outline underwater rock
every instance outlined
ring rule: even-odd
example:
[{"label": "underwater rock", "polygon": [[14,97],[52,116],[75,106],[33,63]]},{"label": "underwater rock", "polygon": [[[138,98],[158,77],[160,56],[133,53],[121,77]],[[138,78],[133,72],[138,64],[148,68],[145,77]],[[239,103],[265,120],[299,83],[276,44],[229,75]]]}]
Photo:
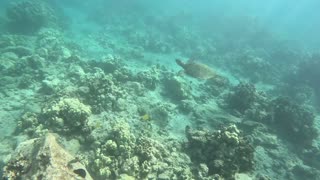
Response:
[{"label": "underwater rock", "polygon": [[63,37],[62,32],[61,33],[58,29],[50,28],[43,28],[41,29],[40,29],[36,36],[35,51],[38,55],[44,58],[49,62],[65,61],[74,62],[78,61],[79,60],[73,51],[76,51],[76,47],[72,46],[72,43],[70,42],[67,43]]},{"label": "underwater rock", "polygon": [[293,143],[300,147],[307,145],[311,145],[313,140],[318,137],[319,133],[314,124],[315,118],[315,114],[309,109],[302,105],[297,104],[293,102],[289,99],[284,97],[279,97],[272,102],[273,106],[273,121],[271,124],[278,132],[282,136]]},{"label": "underwater rock", "polygon": [[[288,84],[287,87],[289,90],[293,87],[300,86],[305,86],[304,89],[309,86],[313,89],[315,96],[315,103],[318,107],[320,104],[320,81],[318,77],[320,77],[320,71],[319,73],[320,63],[320,54],[316,54],[309,58],[306,60],[302,61],[297,67],[297,71],[291,72],[288,76],[287,74],[286,80]],[[302,91],[298,91],[298,93],[302,93],[306,96],[308,91],[304,91],[302,88]]]},{"label": "underwater rock", "polygon": [[169,97],[173,100],[178,101],[188,99],[192,99],[191,88],[191,87],[186,81],[186,80],[178,76],[171,76],[173,77],[169,77],[164,80],[165,94],[165,95]]},{"label": "underwater rock", "polygon": [[255,51],[250,49],[245,51],[238,54],[237,63],[233,63],[236,65],[234,67],[239,66],[235,71],[247,78],[249,78],[251,82],[260,82],[258,81],[266,82],[276,83],[279,79],[279,73],[278,73],[276,68],[272,66],[272,64],[266,58],[256,55]]},{"label": "underwater rock", "polygon": [[41,84],[41,88],[39,90],[40,93],[48,95],[53,94],[59,92],[60,88],[61,89],[60,85],[61,87],[61,80],[57,78],[51,79],[51,77],[50,77],[48,78],[47,78],[43,80],[42,80]]},{"label": "underwater rock", "polygon": [[319,92],[320,88],[320,82],[318,77],[320,76],[319,67],[320,69],[320,64],[319,59],[320,61],[320,55],[315,55],[308,61],[307,61],[300,63],[297,73],[295,75],[294,80],[296,80],[297,81],[293,83],[298,83],[307,84],[309,85]]},{"label": "underwater rock", "polygon": [[160,103],[153,104],[150,110],[150,115],[154,123],[156,124],[160,127],[164,129],[169,123],[170,119],[171,119],[172,115],[176,114],[175,111],[175,107],[173,104],[169,103],[165,103],[159,102]]},{"label": "underwater rock", "polygon": [[9,70],[9,69],[13,69],[16,64],[18,60],[18,56],[14,53],[10,52],[4,52],[6,53],[1,53],[0,58],[0,70],[3,72],[5,72]]},{"label": "underwater rock", "polygon": [[141,83],[137,82],[132,82],[130,81],[126,83],[125,86],[126,90],[132,94],[139,96],[143,96],[147,91],[146,89]]},{"label": "underwater rock", "polygon": [[230,93],[229,93],[224,96],[223,103],[218,104],[224,108],[229,109],[234,115],[242,117],[243,116],[248,119],[256,121],[265,121],[270,118],[270,102],[264,92],[256,90],[255,86],[253,84],[240,82],[240,83],[232,88]]},{"label": "underwater rock", "polygon": [[36,40],[36,46],[39,48],[44,48],[44,49],[52,51],[52,50],[57,48],[57,47],[63,43],[63,40],[61,32],[59,30],[51,28],[43,28],[37,33]]},{"label": "underwater rock", "polygon": [[27,36],[17,35],[7,34],[5,35],[1,35],[0,38],[0,48],[3,49],[10,47],[20,46],[21,47],[27,47],[32,49],[30,45],[33,45],[34,43],[34,37],[32,36]]},{"label": "underwater rock", "polygon": [[32,55],[30,56],[24,57],[23,60],[27,62],[24,63],[26,63],[29,68],[30,66],[30,69],[36,70],[40,70],[45,66],[46,62],[46,60],[38,55]]},{"label": "underwater rock", "polygon": [[196,164],[201,165],[205,164],[208,168],[208,176],[214,176],[218,175],[224,178],[229,179],[234,177],[236,173],[248,172],[253,170],[254,164],[254,149],[245,138],[241,136],[240,132],[235,125],[231,125],[214,132],[203,131],[201,130],[193,130],[188,127],[186,129],[186,133],[188,141],[186,144],[186,150],[190,157],[192,161]]},{"label": "underwater rock", "polygon": [[146,71],[142,71],[138,72],[135,79],[140,83],[141,83],[147,88],[151,90],[155,90],[159,84],[162,77],[162,72],[160,68],[156,66],[153,66],[153,67]]},{"label": "underwater rock", "polygon": [[28,140],[19,144],[8,163],[6,165],[3,170],[3,179],[59,179],[63,180],[76,179],[83,179],[90,180],[92,179],[90,175],[86,169],[84,165],[79,162],[69,153],[65,150],[57,143],[56,138],[53,134],[49,133],[44,137]]},{"label": "underwater rock", "polygon": [[242,83],[243,82],[240,83],[231,90],[233,91],[229,94],[228,95],[226,100],[227,102],[227,106],[232,109],[237,111],[243,114],[247,110],[252,107],[257,97],[257,92],[254,85],[249,83]]},{"label": "underwater rock", "polygon": [[11,52],[15,54],[19,57],[29,56],[32,55],[33,51],[32,53],[32,49],[22,46],[10,46],[8,47],[7,47],[1,50],[0,52],[3,53],[7,52]]},{"label": "underwater rock", "polygon": [[295,165],[291,170],[291,177],[289,178],[296,179],[318,179],[320,177],[320,173],[319,169],[314,168],[306,165]]},{"label": "underwater rock", "polygon": [[122,62],[123,61],[120,57],[110,54],[107,55],[100,60],[96,61],[90,61],[89,63],[90,67],[89,68],[95,67],[97,68],[101,68],[106,75],[111,75],[112,73],[112,77],[118,82],[127,82],[134,79],[134,76],[130,69],[131,68],[129,68],[125,66],[127,65]]},{"label": "underwater rock", "polygon": [[220,95],[221,93],[230,88],[230,83],[228,79],[224,77],[220,76],[216,76],[215,78],[211,78],[206,80],[204,84],[201,85],[201,87],[203,87],[206,94],[210,95],[208,96],[213,96],[215,97]]},{"label": "underwater rock", "polygon": [[114,73],[117,69],[120,69],[123,65],[120,58],[116,56],[111,55],[113,54],[108,54],[107,56],[102,58],[101,60],[97,61],[90,61],[91,66],[101,68],[104,72],[106,74]]},{"label": "underwater rock", "polygon": [[30,0],[26,1],[20,1],[15,3],[10,7],[7,9],[6,14],[8,19],[7,26],[7,27],[11,32],[18,33],[28,34],[33,33],[37,31],[41,28],[50,25],[55,24],[56,22],[57,17],[55,15],[54,10],[50,8],[48,4],[47,5],[44,1],[34,0]]}]

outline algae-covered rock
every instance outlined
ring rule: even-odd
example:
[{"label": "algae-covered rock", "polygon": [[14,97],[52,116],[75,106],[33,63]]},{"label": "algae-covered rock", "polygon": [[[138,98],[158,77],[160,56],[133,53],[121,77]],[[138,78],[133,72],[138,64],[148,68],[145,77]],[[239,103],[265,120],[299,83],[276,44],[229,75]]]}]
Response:
[{"label": "algae-covered rock", "polygon": [[24,142],[19,145],[13,154],[12,157],[6,165],[3,170],[3,179],[58,179],[62,180],[79,179],[91,180],[92,179],[90,175],[86,169],[84,165],[79,162],[70,154],[66,151],[57,143],[56,138],[53,134],[49,133],[45,136],[46,137],[33,139]]}]

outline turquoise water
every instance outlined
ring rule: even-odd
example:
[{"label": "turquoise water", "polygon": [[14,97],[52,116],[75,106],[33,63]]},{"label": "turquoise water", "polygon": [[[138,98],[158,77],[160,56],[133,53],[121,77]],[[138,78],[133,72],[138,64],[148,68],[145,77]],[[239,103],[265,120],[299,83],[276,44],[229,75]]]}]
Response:
[{"label": "turquoise water", "polygon": [[[298,2],[273,0],[264,2],[251,0],[230,1],[206,0],[199,2],[184,0],[149,1],[145,0],[95,0],[91,1],[25,0],[17,1],[1,0],[0,5],[0,164],[2,179],[59,179],[58,175],[70,179],[151,179],[261,179],[320,180],[320,140],[318,135],[320,127],[319,107],[320,103],[320,40],[318,36],[320,27],[318,9],[320,2],[311,0]],[[47,154],[44,147],[46,143],[37,143],[49,138],[53,133],[60,147]],[[70,156],[54,156],[55,152],[66,151]],[[83,164],[80,169],[74,169],[73,163]],[[56,169],[54,174],[49,168]]]}]

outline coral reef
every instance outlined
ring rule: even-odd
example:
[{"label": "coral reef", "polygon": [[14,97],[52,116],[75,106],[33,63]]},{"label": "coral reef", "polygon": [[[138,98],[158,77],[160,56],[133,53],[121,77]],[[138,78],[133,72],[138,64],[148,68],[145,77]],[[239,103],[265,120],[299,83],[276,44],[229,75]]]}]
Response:
[{"label": "coral reef", "polygon": [[[94,179],[205,179],[317,179],[319,175],[319,139],[317,131],[320,126],[318,112],[308,110],[307,105],[314,106],[319,99],[319,57],[310,55],[309,49],[295,48],[293,43],[283,41],[272,36],[266,27],[259,26],[254,18],[229,15],[221,18],[220,14],[226,9],[208,14],[202,11],[193,16],[197,9],[186,6],[177,11],[175,2],[168,1],[169,9],[164,9],[166,2],[132,2],[125,4],[121,2],[97,2],[93,5],[88,1],[71,0],[63,2],[58,1],[22,0],[9,7],[8,0],[4,0],[0,9],[7,10],[7,17],[0,17],[0,114],[1,141],[0,146],[0,169],[7,164],[4,178],[23,179],[36,179],[22,176],[33,172],[43,159],[41,171],[54,165],[55,158],[47,158],[43,148],[38,146],[49,132],[59,133],[59,142],[69,151],[77,155],[63,164],[69,179],[82,179],[89,172]],[[33,147],[24,148],[34,152],[34,162],[19,152],[12,153],[17,144],[23,140],[37,137],[29,142]],[[176,63],[173,57],[186,57],[190,59],[201,59],[203,63],[191,61]],[[72,166],[80,162],[87,165],[89,170]],[[290,100],[277,97],[284,93],[289,96]],[[182,76],[178,69],[182,69],[190,76]],[[218,74],[206,65],[216,67]],[[155,4],[160,7],[150,8],[149,4]],[[58,22],[64,14],[63,22]],[[280,78],[288,75],[285,81]],[[47,178],[43,175],[37,179]],[[225,127],[226,124],[237,124]],[[62,27],[63,23],[69,27]]]},{"label": "coral reef", "polygon": [[127,94],[125,90],[120,86],[117,85],[117,81],[114,80],[112,74],[105,74],[100,68],[95,68],[95,72],[91,73],[87,73],[85,76],[80,78],[79,87],[80,87],[78,92],[80,96],[84,98],[86,103],[90,105],[93,113],[99,113],[105,111],[116,110],[116,104],[119,98],[125,98]]},{"label": "coral reef", "polygon": [[187,179],[192,178],[191,170],[188,165],[189,165],[190,161],[186,155],[178,151],[176,146],[171,146],[172,142],[167,142],[167,144],[163,144],[144,135],[135,135],[128,124],[120,121],[115,121],[111,126],[106,137],[99,141],[98,146],[95,151],[95,156],[92,165],[90,165],[92,171],[101,179],[117,179],[123,176],[125,176],[137,179]]},{"label": "coral reef", "polygon": [[300,63],[296,76],[295,75],[297,81],[300,81],[300,83],[304,83],[314,88],[318,91],[320,90],[320,86],[319,85],[320,83],[318,78],[315,77],[318,77],[320,75],[318,69],[320,67],[319,58],[320,60],[320,55],[314,55],[314,56],[306,61]]},{"label": "coral reef", "polygon": [[0,57],[0,70],[3,72],[8,72],[8,70],[13,69],[15,65],[18,58],[18,57],[15,53],[9,52],[4,52],[6,53],[2,53]]},{"label": "coral reef", "polygon": [[275,83],[279,78],[279,74],[276,70],[278,69],[272,67],[270,61],[264,54],[260,53],[261,55],[257,54],[254,50],[250,49],[246,50],[242,53],[240,52],[237,58],[238,63],[234,63],[239,66],[238,68],[234,70],[236,72],[249,79],[250,79],[250,81],[254,83],[257,82],[271,82]]},{"label": "coral reef", "polygon": [[42,111],[35,113],[27,111],[21,118],[18,122],[16,130],[16,133],[25,133],[31,137],[40,137],[49,131],[57,132],[69,136],[75,136],[78,138],[86,140],[87,135],[91,133],[91,128],[88,124],[88,118],[91,114],[90,107],[81,103],[78,99],[72,98],[60,98],[60,99],[50,102],[46,104],[42,107]]},{"label": "coral reef", "polygon": [[141,83],[147,88],[151,90],[156,90],[157,86],[159,85],[160,81],[163,77],[162,78],[163,72],[161,71],[166,71],[160,68],[162,67],[157,66],[153,66],[153,67],[146,71],[142,71],[138,72],[135,79],[139,82]]},{"label": "coral reef", "polygon": [[257,92],[254,85],[249,83],[245,83],[241,82],[236,86],[232,88],[231,93],[229,93],[226,97],[225,102],[226,100],[227,107],[233,110],[237,111],[242,114],[244,114],[246,110],[250,109],[254,104],[257,98]]},{"label": "coral reef", "polygon": [[192,161],[199,166],[199,169],[203,169],[203,167],[206,167],[206,174],[200,174],[205,177],[199,177],[202,179],[207,176],[211,176],[212,178],[218,176],[223,178],[230,179],[234,178],[235,173],[247,172],[253,170],[254,162],[254,157],[253,155],[254,149],[244,137],[240,133],[240,132],[235,125],[231,125],[214,132],[210,132],[201,130],[193,130],[187,126],[186,133],[188,141],[186,144],[186,151],[190,156]]},{"label": "coral reef", "polygon": [[121,63],[121,59],[119,57],[109,54],[101,60],[97,61],[90,61],[91,66],[101,68],[104,72],[106,74],[111,74],[115,72],[115,71],[120,69],[120,68],[125,65]]},{"label": "coral reef", "polygon": [[165,90],[164,88],[164,93],[174,101],[178,101],[188,99],[192,99],[191,88],[191,87],[186,81],[186,80],[178,76],[172,76],[170,77],[166,77],[168,78],[164,79],[164,84]]},{"label": "coral reef", "polygon": [[10,32],[28,34],[37,32],[40,28],[51,25],[55,23],[56,23],[56,15],[54,14],[54,10],[47,4],[43,1],[35,0],[30,0],[26,1],[22,1],[14,3],[11,7],[8,8],[6,13],[8,19],[7,26]]},{"label": "coral reef", "polygon": [[77,134],[85,133],[89,133],[90,129],[87,124],[88,118],[91,114],[90,107],[81,103],[78,99],[72,98],[66,98],[47,104],[43,109],[41,115],[41,121],[44,121],[48,128],[53,128],[57,132],[61,132],[69,134],[72,133],[79,133]]},{"label": "coral reef", "polygon": [[55,62],[63,60],[67,60],[71,61],[73,60],[77,60],[77,56],[73,56],[73,52],[79,51],[78,47],[74,47],[72,43],[73,42],[66,42],[63,38],[62,31],[61,33],[58,29],[50,28],[43,28],[38,31],[36,41],[36,45],[35,50],[38,55],[48,60],[48,62]]},{"label": "coral reef", "polygon": [[[288,88],[286,89],[290,89],[293,87],[297,87],[295,86],[301,87],[305,90],[312,88],[313,92],[315,96],[315,102],[319,107],[320,101],[320,88],[319,84],[320,84],[319,78],[317,78],[320,74],[318,70],[320,67],[319,58],[320,60],[320,55],[318,54],[314,54],[311,58],[307,58],[303,61],[298,64],[296,72],[292,73],[292,72],[286,76],[286,80]],[[302,91],[297,91],[294,95],[296,96],[300,94],[305,95],[307,95],[306,92]]]},{"label": "coral reef", "polygon": [[311,145],[312,141],[318,136],[317,130],[314,125],[315,117],[314,113],[309,109],[303,106],[299,105],[284,97],[279,97],[272,102],[273,106],[273,119],[272,124],[275,129],[277,129],[279,134],[280,134],[290,141],[295,143],[298,146],[302,146]]},{"label": "coral reef", "polygon": [[48,133],[47,135],[41,138],[31,139],[21,143],[17,148],[13,154],[12,157],[6,165],[3,170],[3,179],[63,179],[83,179],[90,180],[92,179],[90,175],[86,169],[84,165],[79,162],[69,153],[60,146],[57,142],[56,137],[52,134]]},{"label": "coral reef", "polygon": [[38,117],[39,116],[35,113],[27,112],[26,113],[22,115],[21,119],[18,121],[16,131],[17,133],[21,133],[21,132],[25,133],[31,137],[37,136],[37,133],[39,129],[42,130],[43,128],[42,126],[38,126],[40,125]]},{"label": "coral reef", "polygon": [[175,114],[176,114],[175,108],[174,104],[169,103],[165,103],[159,102],[157,103],[152,105],[150,111],[151,116],[152,114],[152,119],[153,119],[155,124],[156,124],[160,127],[164,129],[170,122],[171,117]]},{"label": "coral reef", "polygon": [[255,121],[260,122],[267,122],[271,118],[272,114],[270,103],[270,97],[264,91],[260,91],[256,89],[256,88],[253,84],[249,83],[240,82],[239,84],[231,88],[231,92],[224,94],[222,102],[219,102],[220,107],[227,109],[234,115],[238,117],[242,117],[246,119]]},{"label": "coral reef", "polygon": [[215,78],[211,78],[205,81],[205,83],[201,84],[201,87],[204,88],[204,89],[206,93],[209,97],[213,96],[214,97],[218,96],[226,90],[230,88],[231,85],[230,84],[229,80],[227,78],[220,76],[216,76]]}]

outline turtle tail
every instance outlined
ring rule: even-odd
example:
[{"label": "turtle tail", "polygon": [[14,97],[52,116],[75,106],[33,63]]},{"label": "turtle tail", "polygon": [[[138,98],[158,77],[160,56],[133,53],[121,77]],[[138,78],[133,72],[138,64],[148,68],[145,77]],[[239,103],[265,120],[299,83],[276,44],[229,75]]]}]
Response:
[{"label": "turtle tail", "polygon": [[183,68],[185,67],[185,63],[179,59],[176,59],[176,63]]}]

